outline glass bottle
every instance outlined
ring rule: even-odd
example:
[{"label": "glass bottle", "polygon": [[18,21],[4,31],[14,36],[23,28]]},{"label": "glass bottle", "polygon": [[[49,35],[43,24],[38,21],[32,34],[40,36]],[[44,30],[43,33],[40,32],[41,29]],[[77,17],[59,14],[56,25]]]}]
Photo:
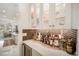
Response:
[{"label": "glass bottle", "polygon": [[53,42],[52,37],[53,39],[52,35],[52,33],[49,37],[50,45],[51,47],[53,44]]},{"label": "glass bottle", "polygon": [[66,49],[67,47],[66,51],[70,54],[74,54],[74,53],[76,50],[76,45],[73,39],[71,38],[70,37],[67,41],[67,44]]},{"label": "glass bottle", "polygon": [[58,35],[54,35],[54,45],[55,47],[59,47],[59,36]]}]

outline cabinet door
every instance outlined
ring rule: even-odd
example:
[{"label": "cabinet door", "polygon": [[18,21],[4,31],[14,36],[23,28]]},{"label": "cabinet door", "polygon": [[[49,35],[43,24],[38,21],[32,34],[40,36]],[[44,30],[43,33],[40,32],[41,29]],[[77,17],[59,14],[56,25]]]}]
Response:
[{"label": "cabinet door", "polygon": [[56,24],[55,24],[57,28],[61,28],[64,27],[65,23],[65,4],[63,3],[58,3],[56,4],[55,5],[55,18]]},{"label": "cabinet door", "polygon": [[31,48],[25,44],[24,45],[24,56],[32,56],[32,48]]},{"label": "cabinet door", "polygon": [[[17,50],[17,46],[6,46],[8,47],[4,47],[0,48],[0,56],[18,56],[19,55]],[[15,53],[14,54],[14,52],[15,52]]]},{"label": "cabinet door", "polygon": [[59,3],[60,4],[56,4],[55,7],[56,7],[55,10],[55,14],[56,16],[55,15],[56,19],[56,26],[57,28],[61,28],[70,29],[71,27],[71,4]]},{"label": "cabinet door", "polygon": [[10,54],[10,49],[11,51],[10,47],[5,47],[3,48],[4,47],[0,48],[0,56],[9,56]]},{"label": "cabinet door", "polygon": [[39,54],[36,50],[32,49],[32,56],[41,56],[41,54]]},{"label": "cabinet door", "polygon": [[[19,56],[19,49],[17,45],[16,46],[12,46],[11,48],[10,55],[13,56]],[[15,53],[14,54],[14,52],[15,52]]]}]

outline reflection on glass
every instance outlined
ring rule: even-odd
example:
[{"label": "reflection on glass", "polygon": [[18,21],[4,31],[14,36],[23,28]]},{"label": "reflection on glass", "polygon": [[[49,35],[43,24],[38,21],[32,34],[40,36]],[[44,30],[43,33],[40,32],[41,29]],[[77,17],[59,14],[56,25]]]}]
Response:
[{"label": "reflection on glass", "polygon": [[56,14],[56,18],[63,17],[64,17],[65,13],[65,5],[67,4],[63,3],[56,3],[55,6]]},{"label": "reflection on glass", "polygon": [[39,24],[40,18],[40,4],[36,4],[36,16],[37,26]]},{"label": "reflection on glass", "polygon": [[35,27],[35,21],[36,23],[35,19],[36,13],[35,8],[35,4],[31,4],[31,15],[32,27]]},{"label": "reflection on glass", "polygon": [[39,24],[40,12],[40,4],[31,4],[31,16],[32,22],[32,26],[35,26]]},{"label": "reflection on glass", "polygon": [[49,19],[49,5],[50,4],[47,3],[43,4],[43,14],[42,19],[45,20],[43,21],[47,23]]}]

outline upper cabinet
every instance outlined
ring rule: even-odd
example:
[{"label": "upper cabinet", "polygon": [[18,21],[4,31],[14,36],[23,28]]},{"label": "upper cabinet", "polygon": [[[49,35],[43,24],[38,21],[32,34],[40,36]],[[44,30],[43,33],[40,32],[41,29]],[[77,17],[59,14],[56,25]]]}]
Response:
[{"label": "upper cabinet", "polygon": [[30,5],[30,9],[31,15],[30,13],[31,21],[31,27],[34,28],[43,28],[41,29],[46,28],[71,28],[71,4],[59,3],[49,3],[51,4],[47,3],[42,3],[44,4],[40,3],[42,4],[38,3],[36,4],[32,4]]},{"label": "upper cabinet", "polygon": [[43,6],[43,8],[42,19],[43,24],[41,24],[45,27],[49,27],[49,20],[50,22],[49,17],[49,4],[48,3],[44,3]]},{"label": "upper cabinet", "polygon": [[65,16],[65,5],[67,4],[61,3],[57,3],[59,4],[55,4],[55,8],[56,18],[66,17]]},{"label": "upper cabinet", "polygon": [[55,24],[55,28],[63,28],[65,24],[65,12],[66,4],[62,3],[56,3],[55,6],[55,19],[56,23]]},{"label": "upper cabinet", "polygon": [[39,24],[40,16],[40,4],[31,4],[30,7],[31,11],[30,9],[31,15],[30,13],[31,17],[31,19],[32,23],[31,21],[32,28],[36,28]]},{"label": "upper cabinet", "polygon": [[48,27],[49,23],[49,4],[47,3],[43,4],[37,3],[39,4],[31,4],[30,7],[31,11],[30,9],[31,15],[30,13],[31,17],[31,19],[32,23],[31,21],[32,28],[41,28]]},{"label": "upper cabinet", "polygon": [[55,6],[55,22],[56,20],[55,27],[58,28],[62,28],[67,29],[71,28],[71,4],[60,3],[56,3]]}]

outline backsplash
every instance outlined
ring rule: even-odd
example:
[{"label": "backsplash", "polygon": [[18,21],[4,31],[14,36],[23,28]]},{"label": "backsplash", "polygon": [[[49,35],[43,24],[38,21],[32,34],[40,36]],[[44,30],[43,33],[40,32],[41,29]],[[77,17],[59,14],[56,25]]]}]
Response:
[{"label": "backsplash", "polygon": [[23,42],[24,40],[33,39],[34,34],[37,32],[35,29],[23,29],[22,32],[24,34],[28,34],[25,36],[23,36]]}]

